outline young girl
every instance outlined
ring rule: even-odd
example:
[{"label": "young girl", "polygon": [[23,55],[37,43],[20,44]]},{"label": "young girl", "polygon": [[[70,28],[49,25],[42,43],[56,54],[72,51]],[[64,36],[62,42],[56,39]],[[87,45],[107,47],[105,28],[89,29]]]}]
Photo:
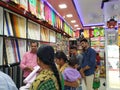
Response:
[{"label": "young girl", "polygon": [[[55,61],[57,65],[59,71],[62,75],[63,76],[63,74],[66,68],[69,67],[68,62],[68,60],[66,54],[62,51],[57,51],[55,54]],[[65,86],[78,87],[80,85],[77,81],[79,80],[77,80],[73,82],[69,81],[71,82],[64,80],[64,82],[63,82]],[[75,60],[76,60],[76,59],[75,58]],[[63,78],[63,79],[64,79],[65,78]],[[63,85],[63,84],[62,83],[62,85]]]},{"label": "young girl", "polygon": [[98,90],[98,89],[100,86],[100,70],[101,69],[97,68],[94,75],[93,84],[93,88],[94,90]]},{"label": "young girl", "polygon": [[[71,57],[68,64],[69,64],[69,67],[66,68],[63,73],[63,76],[65,81],[74,82],[74,81],[77,81],[79,83],[80,86],[80,79],[81,79],[81,76],[80,74],[79,71],[77,71],[77,68],[78,68],[78,60],[76,59],[76,57]],[[74,87],[68,86],[65,85],[65,87],[64,87],[65,89],[64,90],[77,90],[77,88]],[[80,88],[80,87],[79,87]],[[80,90],[80,89],[79,90]]]}]

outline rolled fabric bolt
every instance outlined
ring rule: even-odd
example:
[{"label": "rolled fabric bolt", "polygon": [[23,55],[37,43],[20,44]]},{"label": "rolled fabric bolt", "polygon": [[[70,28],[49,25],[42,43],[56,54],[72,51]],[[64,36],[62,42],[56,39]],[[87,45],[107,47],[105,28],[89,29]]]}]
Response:
[{"label": "rolled fabric bolt", "polygon": [[31,78],[35,77],[37,72],[40,68],[39,66],[35,66],[33,71],[23,80],[24,83],[28,83],[32,81],[31,80],[33,81],[33,79]]}]

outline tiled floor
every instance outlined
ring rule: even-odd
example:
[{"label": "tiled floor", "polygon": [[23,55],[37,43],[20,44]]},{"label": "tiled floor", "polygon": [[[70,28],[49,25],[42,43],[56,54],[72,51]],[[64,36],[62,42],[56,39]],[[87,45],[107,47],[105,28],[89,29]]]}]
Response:
[{"label": "tiled floor", "polygon": [[[106,88],[107,87],[103,86],[104,81],[105,83],[105,79],[103,78],[100,79],[101,84],[100,88],[97,90],[106,90]],[[86,90],[85,85],[83,80],[82,83],[82,90]]]},{"label": "tiled floor", "polygon": [[106,88],[107,87],[103,86],[104,81],[105,83],[105,78],[102,78],[100,79],[101,85],[99,89],[100,90],[106,90]]}]

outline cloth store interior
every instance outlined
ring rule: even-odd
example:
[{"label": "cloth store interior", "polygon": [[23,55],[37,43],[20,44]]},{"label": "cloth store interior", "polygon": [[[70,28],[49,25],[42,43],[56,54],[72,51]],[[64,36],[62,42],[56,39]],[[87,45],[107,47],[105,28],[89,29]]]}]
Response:
[{"label": "cloth store interior", "polygon": [[[100,71],[99,75],[100,79],[100,88],[92,90],[120,90],[120,40],[120,23],[119,25],[120,19],[120,0],[0,0],[0,28],[1,26],[0,33],[0,54],[1,52],[0,59],[0,70],[11,77],[13,81],[18,89],[23,86],[23,72],[20,66],[20,64],[25,52],[31,50],[31,41],[34,41],[38,43],[38,47],[46,45],[52,46],[55,52],[62,50],[66,55],[69,59],[71,57],[71,53],[70,46],[77,46],[77,53],[81,53],[82,49],[80,42],[85,37],[89,43],[89,46],[97,52],[95,53],[99,53],[100,58]],[[82,90],[87,90],[84,80],[82,78]],[[36,72],[40,69],[37,67],[35,66]]]}]

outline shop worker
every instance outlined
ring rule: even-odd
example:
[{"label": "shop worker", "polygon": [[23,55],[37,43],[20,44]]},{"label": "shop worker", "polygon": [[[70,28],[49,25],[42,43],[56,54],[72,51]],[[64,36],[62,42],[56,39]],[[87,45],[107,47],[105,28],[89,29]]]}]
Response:
[{"label": "shop worker", "polygon": [[33,70],[33,69],[37,64],[37,57],[36,52],[37,54],[38,43],[34,41],[33,40],[30,44],[30,48],[32,49],[24,54],[20,64],[20,66],[23,71],[23,79],[27,77]]}]

